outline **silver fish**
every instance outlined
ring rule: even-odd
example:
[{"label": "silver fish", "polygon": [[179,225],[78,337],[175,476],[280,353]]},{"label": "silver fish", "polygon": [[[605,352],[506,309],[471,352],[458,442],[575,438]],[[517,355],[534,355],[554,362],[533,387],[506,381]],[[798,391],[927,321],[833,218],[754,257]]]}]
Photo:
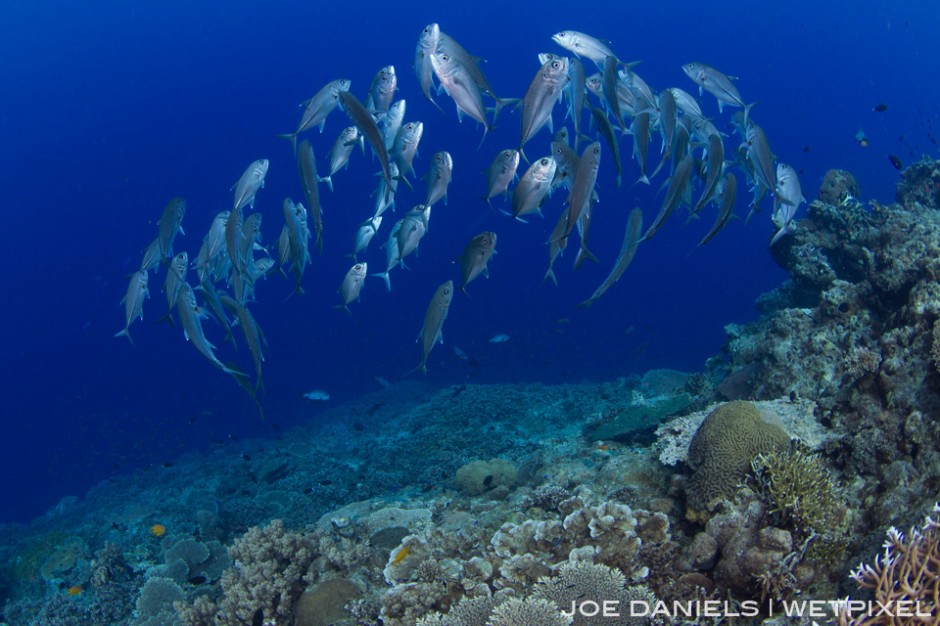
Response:
[{"label": "silver fish", "polygon": [[682,68],[686,75],[698,85],[700,96],[703,89],[715,96],[719,107],[719,112],[723,111],[723,105],[744,107],[744,118],[746,123],[748,112],[755,104],[745,104],[738,90],[730,78],[716,69],[705,64],[696,62],[683,64]]},{"label": "silver fish", "polygon": [[372,275],[383,279],[388,290],[391,291],[391,286],[389,274],[392,269],[400,264],[404,265],[400,253],[398,235],[405,220],[401,219],[393,226],[386,243],[382,245],[386,250],[387,264],[384,272],[374,274]]},{"label": "silver fish", "polygon": [[261,213],[253,213],[245,218],[242,227],[243,236],[240,241],[240,246],[239,255],[244,261],[247,269],[253,262],[253,249],[261,240],[261,232],[260,232],[262,217]]},{"label": "silver fish", "polygon": [[405,217],[397,234],[400,261],[402,261],[408,256],[417,250],[421,241],[427,232],[427,225],[426,216],[421,205],[411,210]]},{"label": "silver fish", "polygon": [[224,365],[216,356],[213,351],[214,347],[205,336],[201,321],[205,314],[197,303],[194,291],[188,283],[184,282],[178,296],[177,306],[186,339],[191,342],[196,349],[215,366],[226,373],[237,376],[242,374]]},{"label": "silver fish", "polygon": [[629,216],[622,246],[615,265],[608,276],[589,298],[579,305],[587,308],[606,292],[624,273],[632,261],[640,241],[640,235],[642,231],[642,210],[635,208]]},{"label": "silver fish", "polygon": [[256,369],[256,381],[255,388],[264,390],[262,374],[262,364],[264,360],[262,349],[262,343],[266,343],[264,339],[264,335],[248,308],[246,304],[237,301],[226,295],[222,295],[220,299],[225,307],[234,313],[243,332]]},{"label": "silver fish", "polygon": [[336,107],[339,103],[339,93],[350,90],[351,81],[347,79],[337,79],[328,83],[322,88],[310,99],[305,104],[305,109],[297,129],[293,133],[278,135],[278,137],[290,140],[292,148],[292,153],[296,153],[296,137],[301,133],[318,125],[322,134],[326,118]]},{"label": "silver fish", "polygon": [[615,55],[606,42],[581,32],[568,30],[570,31],[562,31],[552,36],[552,38],[557,44],[578,56],[590,59],[597,65],[599,69],[603,69],[605,61],[608,57],[614,57]]},{"label": "silver fish", "polygon": [[728,222],[732,215],[736,199],[737,185],[737,179],[730,171],[722,180],[720,184],[721,203],[718,215],[714,224],[710,230],[699,243],[698,246],[704,245],[713,239],[717,234]]},{"label": "silver fish", "polygon": [[[619,189],[622,181],[622,166],[619,148],[619,143],[613,127],[606,115],[596,108],[592,108],[592,116],[596,127],[605,141],[612,151],[615,167],[617,173],[616,184]],[[648,144],[648,120],[647,118],[646,141]]]},{"label": "silver fish", "polygon": [[164,289],[167,299],[168,308],[167,319],[169,319],[170,314],[176,302],[179,290],[182,288],[182,283],[186,281],[186,277],[189,263],[187,253],[184,251],[177,254],[170,263],[164,285]]},{"label": "silver fish", "polygon": [[391,104],[388,112],[383,119],[382,124],[382,132],[384,145],[387,151],[391,151],[393,147],[395,139],[402,125],[406,109],[406,102],[403,98]]},{"label": "silver fish", "polygon": [[677,121],[677,116],[678,108],[674,97],[672,93],[669,89],[664,89],[660,93],[658,98],[660,127],[663,138],[663,151],[668,154],[667,147],[671,149]]},{"label": "silver fish", "polygon": [[282,209],[285,222],[278,244],[279,251],[278,255],[282,269],[289,259],[295,276],[295,292],[302,293],[301,281],[306,265],[311,262],[308,247],[308,242],[310,235],[307,223],[307,215],[306,208],[301,204],[295,204],[287,197],[283,202]]},{"label": "silver fish", "polygon": [[124,328],[113,336],[117,337],[126,336],[133,346],[133,341],[129,332],[129,328],[133,321],[138,318],[143,319],[143,314],[142,310],[144,300],[150,297],[148,288],[149,276],[147,269],[142,269],[131,275],[127,291],[121,302],[125,307],[125,316],[126,322]]},{"label": "silver fish", "polygon": [[318,187],[319,179],[316,168],[316,161],[312,146],[309,141],[305,140],[300,143],[298,151],[298,169],[304,194],[313,216],[314,229],[316,233],[315,244],[319,253],[322,254],[323,246],[323,220]]},{"label": "silver fish", "polygon": [[647,169],[648,165],[647,161],[650,138],[650,113],[645,111],[635,115],[633,119],[632,130],[634,141],[634,154],[639,164],[641,175],[637,182],[649,184],[649,179],[647,175]]},{"label": "silver fish", "polygon": [[512,149],[505,149],[498,153],[489,167],[486,172],[487,180],[487,190],[483,199],[492,207],[490,200],[497,195],[508,193],[508,187],[511,182],[515,178],[520,159],[519,151]]},{"label": "silver fish", "polygon": [[569,139],[569,135],[568,130],[566,126],[562,126],[559,130],[555,132],[554,141],[562,142],[566,145],[570,145]]},{"label": "silver fish", "polygon": [[487,119],[480,89],[473,80],[466,68],[450,55],[445,53],[436,53],[431,55],[431,60],[434,72],[447,94],[452,98],[456,105],[459,119],[465,113],[484,126],[484,139],[491,126]]},{"label": "silver fish", "polygon": [[723,174],[724,158],[724,148],[722,140],[719,134],[712,134],[708,139],[705,188],[701,196],[690,213],[690,217],[702,209],[715,195],[718,184]]},{"label": "silver fish", "polygon": [[431,96],[431,89],[433,85],[434,70],[431,61],[431,55],[438,52],[440,41],[440,29],[438,24],[432,23],[425,27],[419,36],[415,54],[414,68],[422,91],[426,99],[440,108]]},{"label": "silver fish", "polygon": [[255,161],[247,168],[234,187],[235,192],[234,194],[233,209],[240,209],[246,206],[254,207],[254,202],[257,191],[264,186],[264,180],[269,168],[269,161],[266,159],[260,159]]},{"label": "silver fish", "polygon": [[173,256],[173,242],[178,232],[183,234],[182,225],[182,221],[185,215],[186,209],[186,199],[177,197],[170,200],[164,209],[159,224],[159,247],[162,258],[167,260]]},{"label": "silver fish", "polygon": [[326,182],[331,192],[333,189],[332,176],[341,169],[348,167],[348,163],[353,150],[358,143],[364,151],[362,136],[356,126],[351,126],[344,129],[334,143],[329,156],[330,160],[330,171],[328,175],[319,179],[319,182]]},{"label": "silver fish", "polygon": [[585,79],[585,85],[588,91],[589,91],[606,105],[603,93],[603,76],[599,73],[595,73]]},{"label": "silver fish", "polygon": [[435,154],[431,159],[431,163],[427,177],[427,194],[424,206],[430,207],[442,198],[447,202],[447,189],[452,179],[453,167],[453,161],[451,156],[447,151],[442,151]]},{"label": "silver fish", "polygon": [[339,94],[340,103],[343,109],[352,122],[357,126],[362,134],[369,142],[380,161],[384,178],[387,186],[385,193],[387,201],[388,191],[391,185],[390,161],[380,132],[372,116],[357,98],[347,91]]},{"label": "silver fish", "polygon": [[237,347],[234,340],[231,330],[231,322],[226,314],[219,295],[211,279],[200,283],[196,288],[203,293],[207,305],[214,318],[218,321],[225,331],[225,341],[231,341],[233,347]]},{"label": "silver fish", "polygon": [[636,112],[645,111],[658,112],[658,104],[657,100],[648,84],[635,72],[631,69],[626,67],[619,72],[620,76],[627,88],[633,95],[635,101],[633,106]]},{"label": "silver fish", "polygon": [[454,58],[456,62],[464,67],[471,79],[479,89],[483,93],[494,99],[496,107],[494,117],[498,117],[499,112],[505,105],[516,101],[511,99],[500,99],[493,91],[486,77],[480,68],[479,63],[480,59],[470,54],[452,37],[441,31],[438,51]]},{"label": "silver fish", "polygon": [[546,124],[553,133],[551,118],[552,109],[557,101],[566,83],[568,72],[568,59],[550,60],[541,67],[531,82],[522,103],[522,129],[519,150],[521,151],[525,143]]},{"label": "silver fish", "polygon": [[374,211],[374,216],[381,216],[384,211],[394,207],[397,190],[400,177],[398,167],[394,162],[390,164],[391,182],[391,186],[386,185],[384,178],[380,178],[378,184],[377,189],[374,195],[376,196]]},{"label": "silver fish", "polygon": [[608,56],[603,67],[602,80],[602,85],[603,93],[609,109],[613,115],[618,127],[624,130],[624,123],[623,114],[620,108],[620,100],[617,94],[617,86],[620,81],[618,71],[619,60],[612,56]]},{"label": "silver fish", "polygon": [[576,57],[569,60],[569,78],[567,90],[569,105],[569,112],[572,119],[574,131],[574,147],[577,151],[581,134],[581,126],[582,114],[585,102],[586,94],[586,75],[584,67],[581,61]]},{"label": "silver fish", "polygon": [[532,164],[523,175],[514,190],[512,199],[513,217],[518,218],[522,215],[539,210],[550,190],[557,166],[555,160],[551,157],[543,157]]},{"label": "silver fish", "polygon": [[464,292],[468,283],[472,281],[483,272],[488,278],[488,262],[495,252],[497,237],[495,233],[488,231],[479,234],[471,239],[458,259],[461,267],[462,283],[460,288]]},{"label": "silver fish", "polygon": [[591,198],[587,203],[580,215],[577,222],[577,226],[580,237],[580,246],[573,265],[573,270],[578,270],[586,259],[589,259],[596,263],[599,263],[598,258],[588,249],[587,244],[594,210],[597,201]]},{"label": "silver fish", "polygon": [[769,190],[773,191],[776,187],[776,180],[774,164],[774,157],[763,129],[752,121],[746,128],[746,138],[747,154],[753,166],[757,180]]},{"label": "silver fish", "polygon": [[698,103],[692,95],[685,91],[679,88],[669,88],[668,90],[672,95],[675,101],[677,108],[686,115],[696,119],[704,116]]},{"label": "silver fish", "polygon": [[225,244],[227,253],[233,269],[233,274],[238,274],[245,271],[245,260],[241,255],[242,246],[241,241],[244,236],[242,228],[243,224],[243,213],[241,208],[237,208],[231,211],[225,226]]},{"label": "silver fish", "polygon": [[367,272],[367,263],[361,262],[353,265],[346,274],[339,289],[342,303],[336,308],[341,308],[351,315],[348,305],[354,300],[359,300],[360,294]]},{"label": "silver fish", "polygon": [[649,240],[661,227],[674,210],[682,201],[691,183],[691,174],[694,162],[692,155],[687,154],[680,161],[670,179],[668,189],[659,213],[652,224],[644,234],[640,241]]},{"label": "silver fish", "polygon": [[354,250],[352,255],[355,260],[359,253],[365,251],[380,227],[383,219],[381,215],[370,218],[363,222],[359,227],[356,234],[354,244]]},{"label": "silver fish", "polygon": [[556,169],[552,184],[552,189],[560,185],[566,186],[570,191],[574,175],[577,168],[579,157],[575,150],[565,143],[556,140],[551,143],[551,153],[556,163]]},{"label": "silver fish", "polygon": [[382,114],[387,113],[397,87],[397,78],[394,66],[390,65],[380,69],[374,77],[370,89],[369,96],[366,103],[366,108],[376,113]]},{"label": "silver fish", "polygon": [[562,255],[564,250],[567,246],[567,239],[564,235],[568,220],[569,212],[567,206],[560,215],[553,230],[548,242],[549,246],[549,257],[550,261],[548,269],[542,281],[550,278],[557,288],[558,282],[553,270],[554,264],[558,257]]},{"label": "silver fish", "polygon": [[220,211],[214,218],[206,237],[207,245],[207,253],[209,263],[225,250],[225,227],[231,211]]},{"label": "silver fish", "polygon": [[773,246],[782,236],[792,232],[791,223],[799,207],[805,200],[802,194],[800,182],[796,170],[789,164],[779,163],[776,168],[776,184],[774,196],[774,208],[772,216],[772,220],[779,229],[772,239],[769,245]]},{"label": "silver fish", "polygon": [[160,247],[160,239],[158,235],[148,246],[145,250],[142,260],[140,269],[149,271],[158,269],[162,259],[162,253]]},{"label": "silver fish", "polygon": [[423,135],[423,122],[410,122],[401,126],[393,145],[391,157],[397,166],[401,177],[413,172],[413,161],[417,153],[419,144]]},{"label": "silver fish", "polygon": [[586,147],[578,161],[578,166],[573,179],[571,190],[568,197],[568,204],[569,210],[568,221],[564,235],[568,236],[575,226],[582,212],[589,209],[589,204],[593,195],[600,164],[601,147],[599,142],[595,142]]},{"label": "silver fish", "polygon": [[442,328],[448,314],[454,290],[452,281],[448,281],[438,287],[428,306],[425,317],[423,326],[416,340],[421,342],[422,352],[422,358],[420,364],[410,372],[419,371],[426,373],[426,362],[431,351],[437,343],[443,343]]}]

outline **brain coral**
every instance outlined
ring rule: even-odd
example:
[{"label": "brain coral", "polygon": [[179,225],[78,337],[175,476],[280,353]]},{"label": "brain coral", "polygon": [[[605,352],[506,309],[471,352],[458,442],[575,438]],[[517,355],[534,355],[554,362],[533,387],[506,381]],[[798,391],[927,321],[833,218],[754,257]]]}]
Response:
[{"label": "brain coral", "polygon": [[756,406],[751,402],[735,401],[721,405],[709,414],[696,432],[690,443],[687,462],[694,471],[687,484],[686,494],[689,507],[702,512],[713,499],[730,496],[749,470],[753,459],[759,454],[785,449],[789,441],[787,433],[778,425],[765,422]]}]

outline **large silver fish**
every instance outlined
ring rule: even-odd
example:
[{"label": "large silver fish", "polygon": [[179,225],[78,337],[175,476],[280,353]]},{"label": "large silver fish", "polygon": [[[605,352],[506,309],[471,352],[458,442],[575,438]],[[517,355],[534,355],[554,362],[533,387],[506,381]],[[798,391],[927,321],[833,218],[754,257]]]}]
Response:
[{"label": "large silver fish", "polygon": [[233,209],[240,209],[246,206],[253,208],[256,194],[264,185],[264,181],[269,168],[269,161],[266,159],[260,159],[251,163],[235,185],[234,192]]},{"label": "large silver fish", "polygon": [[391,184],[390,162],[382,136],[372,116],[357,98],[349,92],[345,91],[339,94],[340,103],[343,109],[352,122],[358,127],[363,136],[367,139],[378,157],[382,167],[382,172],[387,186],[385,191],[386,201]]},{"label": "large silver fish", "polygon": [[557,165],[553,157],[544,157],[534,162],[523,175],[514,190],[512,199],[513,217],[517,218],[531,212],[538,212],[549,192],[553,181]]},{"label": "large silver fish", "polygon": [[620,107],[620,99],[617,93],[617,87],[620,82],[618,71],[619,61],[614,56],[609,56],[605,61],[602,74],[602,85],[603,93],[609,109],[613,115],[618,127],[624,130],[624,117]]},{"label": "large silver fish", "polygon": [[406,102],[403,98],[391,104],[388,112],[382,120],[382,134],[385,147],[387,151],[391,151],[395,140],[402,125],[406,109]]},{"label": "large silver fish", "polygon": [[669,88],[668,90],[672,95],[675,101],[677,108],[686,115],[696,119],[704,116],[698,103],[692,95],[680,88]]},{"label": "large silver fish", "polygon": [[551,143],[551,154],[556,163],[556,168],[552,184],[552,189],[561,185],[567,187],[570,191],[574,175],[576,171],[579,157],[576,151],[566,143],[560,140],[556,140]]},{"label": "large silver fish", "polygon": [[728,172],[719,184],[720,188],[721,203],[718,215],[712,227],[699,243],[698,246],[704,245],[710,241],[721,231],[731,218],[736,200],[737,186],[737,180],[733,173]]},{"label": "large silver fish", "polygon": [[242,273],[246,270],[245,259],[240,256],[242,248],[241,240],[244,236],[243,229],[243,213],[241,208],[237,208],[231,211],[225,225],[225,241],[226,251],[230,260],[234,274],[238,274]]},{"label": "large silver fish", "polygon": [[677,121],[678,108],[674,97],[672,93],[669,89],[663,89],[658,96],[658,104],[660,112],[659,120],[661,133],[663,138],[663,152],[668,155],[672,145]]},{"label": "large silver fish", "polygon": [[[634,141],[634,151],[633,153],[639,164],[641,175],[637,182],[649,184],[649,179],[647,174],[648,164],[648,151],[651,131],[650,112],[644,111],[634,115],[632,126],[632,130]],[[618,159],[617,154],[615,151],[615,159]]]},{"label": "large silver fish", "polygon": [[402,125],[395,139],[390,156],[397,166],[399,173],[402,177],[414,172],[413,161],[417,153],[420,142],[423,135],[423,122],[412,122]]},{"label": "large silver fish", "polygon": [[600,164],[601,147],[599,142],[595,142],[586,147],[579,159],[568,198],[569,215],[564,237],[568,236],[574,228],[583,211],[588,210],[589,204],[593,195]]},{"label": "large silver fish", "polygon": [[364,150],[363,137],[356,126],[351,126],[344,129],[334,143],[329,155],[330,163],[330,171],[328,175],[319,179],[320,182],[326,182],[331,192],[333,188],[332,176],[341,169],[348,167],[348,163],[353,150],[357,144]]},{"label": "large silver fish", "polygon": [[397,78],[394,65],[389,65],[380,69],[374,77],[370,87],[369,96],[365,105],[367,109],[371,110],[375,113],[383,114],[387,113],[397,87]]},{"label": "large silver fish", "polygon": [[142,269],[130,276],[128,288],[126,293],[121,302],[125,307],[125,327],[113,336],[117,337],[126,336],[133,346],[133,341],[128,329],[135,319],[139,318],[143,321],[143,314],[142,310],[144,300],[150,297],[148,288],[149,276],[147,269]]},{"label": "large silver fish", "polygon": [[177,197],[170,200],[164,209],[159,224],[159,232],[158,236],[159,244],[159,249],[163,260],[169,260],[173,255],[173,242],[177,234],[183,232],[182,227],[182,221],[185,215],[186,209],[186,199]]},{"label": "large silver fish", "polygon": [[447,94],[452,98],[456,105],[459,119],[465,113],[484,126],[484,139],[491,126],[487,119],[480,89],[469,73],[466,67],[458,62],[455,57],[443,52],[432,54],[431,59],[434,72]]},{"label": "large silver fish", "polygon": [[186,277],[189,263],[187,253],[184,251],[177,254],[170,263],[168,269],[166,278],[164,284],[164,290],[167,298],[168,310],[167,314],[160,321],[164,318],[172,322],[171,313],[173,308],[176,303],[179,290],[182,288],[182,283],[186,281]]},{"label": "large silver fish", "polygon": [[567,58],[551,60],[543,64],[531,82],[522,103],[522,116],[521,137],[519,149],[521,153],[523,145],[538,131],[547,124],[551,133],[553,131],[551,117],[552,110],[559,97],[566,83],[568,72],[568,63]]},{"label": "large silver fish", "polygon": [[434,72],[430,56],[438,52],[441,32],[438,23],[432,23],[425,27],[419,36],[415,54],[414,68],[422,91],[427,100],[440,108],[431,96],[431,90],[433,86],[433,78]]},{"label": "large silver fish", "polygon": [[390,165],[391,179],[391,186],[387,185],[384,178],[380,178],[378,183],[376,192],[374,193],[375,197],[374,216],[378,217],[387,210],[394,207],[397,190],[400,177],[398,167],[393,161]]},{"label": "large silver fish", "polygon": [[746,128],[746,138],[747,154],[753,166],[756,178],[766,189],[773,191],[776,187],[776,178],[774,164],[774,157],[769,145],[766,135],[761,127],[751,121]]},{"label": "large silver fish", "polygon": [[470,54],[452,37],[441,31],[438,52],[449,55],[465,68],[468,74],[478,88],[480,92],[491,97],[495,101],[494,118],[494,123],[503,107],[518,101],[514,99],[507,99],[499,98],[493,91],[486,77],[480,68],[479,62],[483,60]]},{"label": "large silver fish", "polygon": [[205,336],[201,321],[206,315],[198,305],[194,291],[188,283],[184,281],[178,295],[177,309],[180,316],[185,338],[193,344],[197,351],[223,372],[237,376],[242,374],[230,368],[221,362],[213,352],[214,347]]},{"label": "large silver fish", "polygon": [[578,56],[590,59],[603,71],[606,58],[616,56],[607,43],[599,39],[581,32],[569,30],[559,32],[552,36],[554,42]]},{"label": "large silver fish", "polygon": [[231,211],[221,211],[214,217],[209,230],[206,236],[208,260],[210,264],[216,258],[225,250],[225,227]]},{"label": "large silver fish", "polygon": [[587,300],[579,304],[587,308],[605,293],[613,284],[619,280],[632,261],[640,241],[640,237],[642,230],[642,209],[636,208],[630,213],[621,249],[616,262],[609,275]]},{"label": "large silver fish", "polygon": [[409,212],[405,217],[397,234],[400,261],[402,261],[408,256],[417,250],[421,241],[427,232],[427,214],[423,206],[419,205]]},{"label": "large silver fish", "polygon": [[800,205],[805,201],[801,189],[801,185],[796,171],[790,164],[779,163],[776,168],[776,184],[774,198],[774,208],[772,216],[772,220],[779,229],[770,242],[770,247],[784,235],[792,232],[791,223]]},{"label": "large silver fish", "polygon": [[709,136],[706,160],[706,177],[705,188],[701,196],[690,213],[690,217],[699,211],[715,196],[718,184],[723,174],[724,160],[724,146],[720,135],[716,133]]},{"label": "large silver fish", "polygon": [[580,142],[582,114],[585,102],[586,94],[586,73],[582,62],[576,57],[569,59],[569,67],[567,89],[569,104],[569,112],[572,119],[574,132],[574,147],[576,151]]},{"label": "large silver fish", "polygon": [[391,286],[389,274],[391,270],[399,264],[404,265],[400,253],[398,235],[405,220],[400,218],[395,224],[392,229],[386,242],[383,246],[386,250],[387,265],[384,272],[373,274],[372,275],[383,279],[388,290],[391,291]]},{"label": "large silver fish", "polygon": [[452,179],[453,167],[453,161],[449,152],[442,151],[437,153],[432,157],[430,167],[427,176],[427,192],[425,206],[430,207],[438,201],[443,198],[446,205],[447,199],[447,189]]},{"label": "large silver fish", "polygon": [[348,305],[355,300],[359,300],[360,294],[367,272],[367,263],[361,262],[353,265],[346,274],[339,288],[342,304],[336,307],[345,310],[347,314],[351,314]]},{"label": "large silver fish", "polygon": [[151,242],[145,250],[142,259],[140,269],[149,271],[152,270],[156,270],[162,262],[162,253],[160,247],[160,237],[158,236]]},{"label": "large silver fish", "polygon": [[246,304],[237,301],[226,295],[222,295],[220,299],[225,306],[236,315],[252,357],[256,372],[256,381],[255,388],[264,390],[262,371],[262,364],[265,359],[262,350],[262,343],[266,343],[264,339],[264,335],[248,308]]},{"label": "large silver fish", "polygon": [[[607,144],[611,149],[617,174],[616,181],[617,188],[620,187],[622,180],[622,164],[620,155],[618,138],[612,125],[605,114],[597,108],[592,108],[592,116],[596,127]],[[649,132],[648,127],[649,123],[647,118],[646,140],[647,144]],[[638,129],[641,133],[643,129]]]},{"label": "large silver fish", "polygon": [[691,184],[691,175],[694,163],[693,155],[687,154],[680,161],[670,179],[668,189],[659,213],[651,225],[644,234],[640,241],[645,241],[654,236],[675,209],[683,200]]},{"label": "large silver fish", "polygon": [[309,141],[303,140],[298,149],[298,170],[304,195],[313,217],[314,229],[316,233],[315,244],[319,253],[322,254],[323,246],[323,234],[324,228],[318,187],[319,179],[316,168],[316,161],[312,146]]},{"label": "large silver fish", "polygon": [[549,266],[543,280],[551,279],[557,288],[558,282],[553,270],[554,264],[558,257],[562,255],[564,250],[567,246],[568,239],[563,235],[567,226],[569,210],[565,208],[559,217],[551,234],[548,242],[549,246]]},{"label": "large silver fish", "polygon": [[315,126],[319,126],[321,134],[324,127],[326,118],[336,107],[339,103],[339,93],[350,90],[351,81],[347,79],[337,79],[328,83],[322,88],[310,99],[305,104],[305,109],[297,129],[293,133],[278,135],[278,137],[290,140],[292,148],[292,153],[296,153],[296,139],[297,135]]},{"label": "large silver fish", "polygon": [[745,104],[737,88],[733,83],[731,78],[714,68],[702,63],[692,62],[683,65],[682,69],[699,87],[700,96],[704,89],[715,96],[719,107],[719,112],[723,111],[723,105],[744,107],[744,118],[746,123],[749,111],[755,104]]},{"label": "large silver fish", "polygon": [[244,260],[246,268],[250,269],[254,262],[253,253],[256,245],[260,244],[261,238],[261,228],[262,214],[257,212],[245,217],[242,227],[243,236],[240,241],[240,245],[239,256]]},{"label": "large silver fish", "polygon": [[508,193],[508,187],[514,178],[515,178],[520,159],[519,151],[512,149],[506,149],[499,152],[492,162],[486,172],[487,180],[487,190],[483,199],[492,207],[490,200],[497,195]]},{"label": "large silver fish", "polygon": [[374,237],[381,225],[383,218],[379,215],[370,218],[364,221],[359,227],[356,234],[354,242],[354,250],[351,256],[356,260],[359,253],[365,251]]},{"label": "large silver fish", "polygon": [[287,197],[283,203],[282,208],[285,224],[278,242],[278,257],[283,270],[283,266],[290,261],[295,277],[295,292],[302,293],[301,281],[306,265],[311,262],[308,247],[308,242],[310,235],[307,223],[307,211],[303,205],[294,203]]},{"label": "large silver fish", "polygon": [[479,234],[471,239],[458,259],[461,269],[462,283],[460,289],[465,292],[468,283],[472,281],[482,273],[488,277],[488,262],[495,252],[497,237],[495,233],[488,231]]},{"label": "large silver fish", "polygon": [[417,339],[421,344],[422,356],[420,364],[410,372],[419,371],[426,373],[426,362],[431,351],[437,343],[443,343],[442,328],[448,314],[454,290],[452,281],[448,281],[438,287],[428,306],[422,328]]},{"label": "large silver fish", "polygon": [[222,304],[219,293],[216,289],[212,280],[207,280],[200,283],[195,289],[200,290],[203,294],[207,305],[212,315],[220,324],[226,332],[225,341],[230,341],[234,347],[237,347],[233,336],[231,330],[232,323],[229,319]]}]

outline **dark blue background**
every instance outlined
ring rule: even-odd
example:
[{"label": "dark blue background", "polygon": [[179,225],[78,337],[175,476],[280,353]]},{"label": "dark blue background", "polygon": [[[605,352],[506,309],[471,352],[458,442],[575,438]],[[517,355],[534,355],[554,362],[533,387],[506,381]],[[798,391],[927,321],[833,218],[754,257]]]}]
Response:
[{"label": "dark blue background", "polygon": [[[469,119],[458,125],[451,100],[441,95],[444,116],[422,99],[411,68],[418,32],[433,20],[473,53],[489,59],[484,68],[499,95],[521,97],[537,68],[538,51],[562,52],[549,36],[568,27],[608,38],[621,59],[644,61],[636,69],[656,90],[675,85],[695,93],[680,64],[699,59],[735,76],[778,157],[802,170],[803,193],[812,200],[826,170],[836,166],[856,173],[865,198],[891,202],[897,174],[886,157],[894,152],[906,163],[935,149],[926,136],[938,119],[938,15],[932,2],[882,3],[863,11],[856,2],[594,3],[580,16],[570,3],[372,3],[369,11],[351,3],[279,2],[271,6],[237,0],[225,2],[6,2],[0,30],[0,173],[4,364],[0,445],[0,521],[23,521],[118,471],[172,460],[183,452],[313,419],[324,409],[301,398],[302,392],[321,387],[333,394],[332,404],[378,387],[374,375],[392,380],[419,362],[415,336],[435,286],[459,273],[452,261],[472,235],[487,228],[498,233],[499,243],[489,279],[479,279],[455,299],[444,333],[446,344],[430,355],[430,383],[604,380],[662,366],[695,371],[722,347],[724,324],[754,319],[753,300],[785,278],[768,256],[769,206],[748,225],[736,220],[708,246],[687,255],[709,226],[714,212],[685,227],[679,214],[640,250],[625,277],[588,312],[574,307],[601,283],[617,255],[628,210],[642,205],[648,224],[660,207],[655,188],[629,186],[638,174],[629,137],[620,142],[627,185],[615,190],[611,154],[605,149],[591,247],[604,264],[571,272],[575,246],[556,266],[560,288],[541,282],[547,265],[546,238],[562,206],[564,193],[546,203],[546,218],[524,225],[490,213],[481,200],[484,169],[498,150],[518,144],[519,114],[506,112],[478,151],[481,130]],[[306,272],[306,295],[287,299],[292,285],[274,275],[260,285],[253,313],[271,341],[265,366],[267,422],[263,423],[242,391],[185,343],[179,330],[153,323],[165,311],[164,272],[153,278],[144,320],[132,326],[137,348],[111,336],[122,327],[126,275],[136,269],[165,203],[175,194],[187,198],[189,208],[177,246],[194,256],[215,212],[231,206],[230,187],[253,159],[270,158],[271,170],[255,207],[264,214],[264,243],[273,244],[281,228],[281,199],[302,197],[288,145],[274,136],[296,128],[302,102],[332,78],[347,77],[362,100],[375,71],[394,63],[409,120],[423,120],[425,131],[415,169],[423,176],[433,152],[448,149],[456,162],[448,205],[434,206],[430,230],[410,271],[394,270],[392,294],[371,278],[351,318],[333,309],[357,224],[371,213],[377,161],[355,152],[349,170],[335,175],[335,194],[321,187],[326,226],[325,251]],[[394,220],[424,197],[424,180],[414,195],[404,190],[366,257],[373,272],[384,268],[383,243]],[[323,171],[330,145],[348,120],[336,111],[322,134],[309,133]],[[211,322],[206,330],[223,355],[251,368],[243,342],[234,356]],[[544,130],[526,146],[530,158],[546,152],[549,134]],[[454,342],[482,365],[472,369],[453,354]],[[718,116],[714,97],[701,98],[706,114]],[[863,127],[872,144],[864,150],[853,139]],[[507,344],[486,343],[495,332],[512,336]],[[747,192],[741,191],[737,213],[745,215]],[[658,160],[659,136],[655,136],[649,160]],[[890,105],[885,114],[871,112],[880,101]],[[715,122],[725,129],[729,110]]]}]

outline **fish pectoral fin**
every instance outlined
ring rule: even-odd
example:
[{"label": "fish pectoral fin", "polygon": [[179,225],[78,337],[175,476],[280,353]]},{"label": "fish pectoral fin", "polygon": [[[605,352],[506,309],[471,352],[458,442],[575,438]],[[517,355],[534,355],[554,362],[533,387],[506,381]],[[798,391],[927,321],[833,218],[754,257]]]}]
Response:
[{"label": "fish pectoral fin", "polygon": [[443,338],[442,331],[438,331],[437,335],[434,342],[435,344],[439,343],[439,344],[443,345],[444,341]]}]

